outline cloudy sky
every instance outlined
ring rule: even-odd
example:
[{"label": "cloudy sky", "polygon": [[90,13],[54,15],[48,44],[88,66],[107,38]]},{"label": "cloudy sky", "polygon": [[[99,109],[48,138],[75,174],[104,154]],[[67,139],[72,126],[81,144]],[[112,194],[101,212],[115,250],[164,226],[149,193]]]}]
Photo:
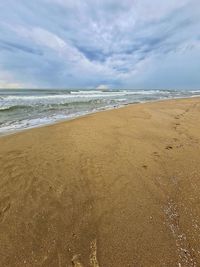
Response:
[{"label": "cloudy sky", "polygon": [[0,0],[0,87],[69,88],[182,88],[200,88],[200,0],[72,0]]}]

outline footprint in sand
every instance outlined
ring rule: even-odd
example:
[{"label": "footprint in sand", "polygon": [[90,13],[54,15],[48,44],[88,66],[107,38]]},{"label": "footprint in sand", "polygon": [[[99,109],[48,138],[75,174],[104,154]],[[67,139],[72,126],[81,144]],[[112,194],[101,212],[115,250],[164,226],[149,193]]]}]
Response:
[{"label": "footprint in sand", "polygon": [[170,150],[174,149],[173,148],[173,147],[169,145],[165,147],[165,149]]},{"label": "footprint in sand", "polygon": [[72,263],[73,267],[84,267],[80,261],[80,255],[74,255],[72,259]]},{"label": "footprint in sand", "polygon": [[142,168],[147,169],[149,167],[146,165],[142,165]]},{"label": "footprint in sand", "polygon": [[[100,267],[100,266],[97,259],[97,244],[96,239],[94,240],[90,243],[90,252],[91,250],[89,261],[90,263],[90,267]],[[72,259],[72,266],[75,267],[84,267],[84,266],[81,262],[80,258],[80,254],[76,254],[78,255],[74,255]]]},{"label": "footprint in sand", "polygon": [[157,157],[161,157],[160,156],[158,152],[153,152],[153,155]]},{"label": "footprint in sand", "polygon": [[0,210],[0,220],[3,220],[6,213],[9,209],[10,209],[11,205],[9,202],[8,204],[4,206],[2,210]]}]

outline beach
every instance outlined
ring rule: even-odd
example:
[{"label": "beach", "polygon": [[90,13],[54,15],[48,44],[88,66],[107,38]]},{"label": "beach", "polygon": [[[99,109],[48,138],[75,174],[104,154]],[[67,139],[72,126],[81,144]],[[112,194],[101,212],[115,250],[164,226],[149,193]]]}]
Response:
[{"label": "beach", "polygon": [[189,267],[200,266],[200,163],[200,97],[184,99],[161,101],[127,106],[122,108],[99,112],[72,120],[25,131],[6,136],[0,137],[0,266],[12,267],[16,266],[77,267],[135,267],[166,266]]}]

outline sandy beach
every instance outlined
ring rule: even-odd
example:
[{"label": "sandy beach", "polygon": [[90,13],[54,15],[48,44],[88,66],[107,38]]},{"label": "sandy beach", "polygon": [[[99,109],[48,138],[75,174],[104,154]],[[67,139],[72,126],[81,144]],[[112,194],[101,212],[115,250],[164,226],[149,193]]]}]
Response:
[{"label": "sandy beach", "polygon": [[62,123],[29,130],[0,138],[0,266],[5,267],[39,266],[54,267],[137,267],[164,266],[191,267],[200,266],[200,102],[200,98],[173,100],[127,106],[120,109],[105,111]]}]

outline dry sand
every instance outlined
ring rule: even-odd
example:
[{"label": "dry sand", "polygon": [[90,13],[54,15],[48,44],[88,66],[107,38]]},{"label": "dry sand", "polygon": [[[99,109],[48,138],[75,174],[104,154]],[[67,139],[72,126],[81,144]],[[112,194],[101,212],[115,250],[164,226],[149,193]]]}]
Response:
[{"label": "dry sand", "polygon": [[119,267],[162,266],[171,267],[200,266],[200,98],[165,101],[154,103],[141,104],[95,114],[67,122],[31,130],[0,138],[0,267],[16,266],[77,267]]}]

